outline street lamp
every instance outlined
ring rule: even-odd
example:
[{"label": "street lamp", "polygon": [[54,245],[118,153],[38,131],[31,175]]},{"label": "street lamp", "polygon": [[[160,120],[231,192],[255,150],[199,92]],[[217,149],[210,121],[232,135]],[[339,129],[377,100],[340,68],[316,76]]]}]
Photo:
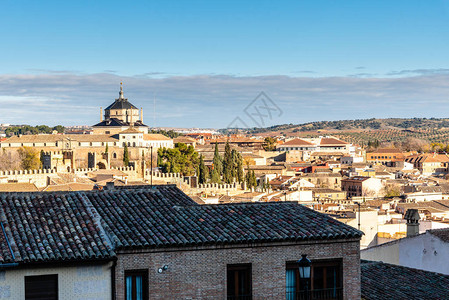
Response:
[{"label": "street lamp", "polygon": [[306,254],[302,254],[302,258],[298,261],[299,269],[299,275],[301,279],[310,279],[311,271],[311,261],[305,256],[307,256]]},{"label": "street lamp", "polygon": [[302,258],[298,261],[299,275],[300,279],[304,281],[305,283],[305,294],[307,300],[308,298],[308,284],[311,277],[311,261],[306,257],[307,255],[306,254],[302,254]]}]

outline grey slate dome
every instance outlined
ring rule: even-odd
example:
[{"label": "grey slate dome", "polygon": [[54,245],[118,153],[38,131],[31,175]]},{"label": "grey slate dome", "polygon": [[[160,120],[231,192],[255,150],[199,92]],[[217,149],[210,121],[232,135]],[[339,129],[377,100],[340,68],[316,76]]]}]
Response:
[{"label": "grey slate dome", "polygon": [[123,88],[121,83],[120,87],[119,98],[114,100],[116,101],[115,102],[108,106],[105,110],[118,109],[133,109],[137,110],[139,109],[129,102],[127,98],[124,98]]},{"label": "grey slate dome", "polygon": [[[104,110],[104,120],[101,114],[100,123],[93,125],[94,130],[108,130],[109,134],[111,129],[116,131],[116,133],[123,131],[126,127],[131,126],[143,128],[144,127],[149,127],[143,123],[143,109],[141,109],[139,115],[139,109],[128,101],[128,99],[124,97],[124,95],[122,83],[120,83],[120,88],[119,97],[111,104]],[[100,109],[101,113],[103,111]]]}]

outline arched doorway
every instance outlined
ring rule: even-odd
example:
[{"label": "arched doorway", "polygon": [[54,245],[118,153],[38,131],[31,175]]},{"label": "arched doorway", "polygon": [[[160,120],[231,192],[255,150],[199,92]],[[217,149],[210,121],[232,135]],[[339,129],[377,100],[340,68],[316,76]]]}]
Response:
[{"label": "arched doorway", "polygon": [[106,167],[104,163],[102,162],[101,162],[97,163],[98,170],[99,169],[106,169]]}]

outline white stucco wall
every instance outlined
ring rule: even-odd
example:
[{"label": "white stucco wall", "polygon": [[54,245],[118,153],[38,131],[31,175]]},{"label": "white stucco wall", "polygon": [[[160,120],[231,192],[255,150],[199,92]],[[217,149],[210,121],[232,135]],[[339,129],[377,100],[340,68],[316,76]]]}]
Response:
[{"label": "white stucco wall", "polygon": [[449,275],[449,260],[447,259],[449,256],[449,243],[445,243],[437,237],[427,232],[426,233],[412,238],[406,238],[376,247],[365,249],[361,251],[361,258],[369,260],[378,261],[419,269],[445,274]]},{"label": "white stucco wall", "polygon": [[[360,248],[363,249],[371,245],[376,243],[377,229],[378,225],[377,220],[377,211],[371,210],[373,211],[361,211],[360,216],[361,216],[360,221],[360,229],[364,234],[361,239],[360,244]],[[358,229],[359,215],[357,210],[352,216],[353,218],[348,221],[347,224],[353,227]]]},{"label": "white stucco wall", "polygon": [[58,274],[58,283],[59,299],[84,300],[102,300],[111,299],[111,269],[112,263],[102,265],[94,265],[74,267],[47,268],[13,269],[5,269],[0,271],[0,299],[25,299],[25,276],[49,275]]}]

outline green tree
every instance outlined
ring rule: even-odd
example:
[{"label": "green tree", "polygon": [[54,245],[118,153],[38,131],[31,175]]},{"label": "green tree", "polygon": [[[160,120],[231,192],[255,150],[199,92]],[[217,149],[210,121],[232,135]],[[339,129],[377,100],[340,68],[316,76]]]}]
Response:
[{"label": "green tree", "polygon": [[257,187],[257,180],[254,170],[251,171],[251,176],[250,178],[252,187],[255,187],[253,188]]},{"label": "green tree", "polygon": [[21,168],[25,170],[32,170],[39,169],[41,165],[41,162],[39,157],[40,153],[34,149],[29,147],[23,147],[18,150],[18,151],[21,161]]},{"label": "green tree", "polygon": [[161,134],[168,137],[173,139],[174,138],[179,137],[181,134],[172,130],[168,130],[168,131],[160,129],[161,130],[151,130],[150,133],[155,134]]},{"label": "green tree", "polygon": [[108,144],[106,144],[105,151],[106,155],[107,154],[109,149],[108,148]]},{"label": "green tree", "polygon": [[57,131],[59,133],[64,133],[65,127],[61,125],[58,125],[52,128],[52,129]]},{"label": "green tree", "polygon": [[250,170],[248,165],[247,172],[245,177],[246,185],[247,183],[247,188],[249,189],[257,187],[257,179],[254,170]]},{"label": "green tree", "polygon": [[266,137],[264,141],[264,144],[262,145],[265,151],[275,151],[276,149],[277,139],[270,137]]},{"label": "green tree", "polygon": [[221,182],[220,175],[217,169],[213,168],[211,174],[211,182],[214,183],[219,183]]},{"label": "green tree", "polygon": [[237,170],[236,174],[237,174],[236,178],[239,183],[242,183],[244,180],[243,160],[242,156],[239,152],[238,154],[237,161]]},{"label": "green tree", "polygon": [[127,144],[125,143],[124,149],[123,160],[124,165],[127,166],[129,165],[129,153]]},{"label": "green tree", "polygon": [[234,166],[233,159],[229,142],[228,140],[225,145],[225,150],[223,164],[223,179],[225,183],[232,183],[233,179],[232,175]]},{"label": "green tree", "polygon": [[209,176],[209,172],[207,167],[206,166],[204,162],[203,156],[201,155],[200,154],[199,165],[199,183],[202,184],[206,183]]},{"label": "green tree", "polygon": [[192,176],[196,174],[199,175],[200,170],[199,165],[200,161],[198,153],[194,149],[192,145],[186,146],[188,145],[182,143],[178,143],[174,149],[166,148],[158,148],[158,165],[164,173],[181,173],[185,176]]},{"label": "green tree", "polygon": [[221,182],[221,176],[223,172],[223,164],[222,159],[219,153],[218,144],[217,142],[215,145],[215,148],[213,162],[213,168],[211,174],[211,178],[212,182],[217,183]]}]

